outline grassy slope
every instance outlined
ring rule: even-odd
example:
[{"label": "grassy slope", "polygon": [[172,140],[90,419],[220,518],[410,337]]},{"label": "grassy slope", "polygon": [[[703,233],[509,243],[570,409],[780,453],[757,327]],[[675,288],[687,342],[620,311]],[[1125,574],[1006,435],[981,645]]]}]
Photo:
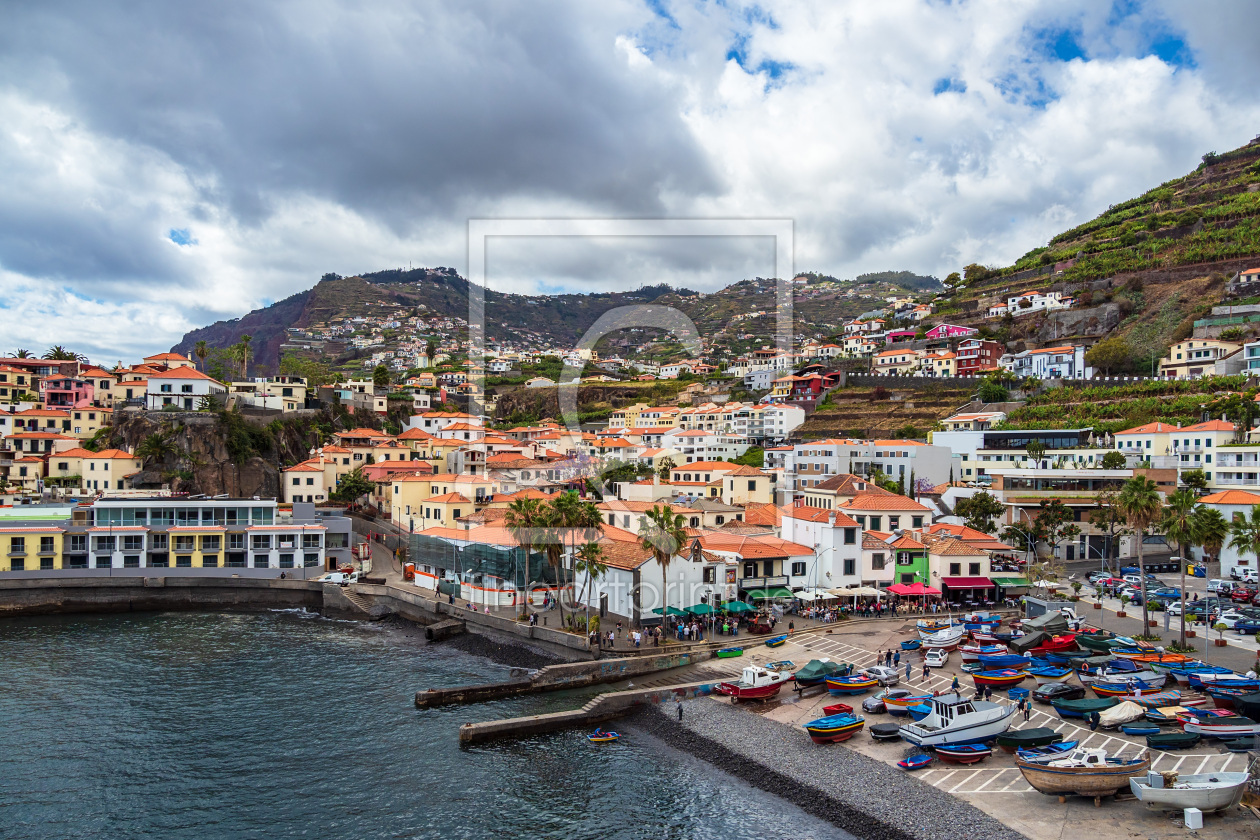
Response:
[{"label": "grassy slope", "polygon": [[1093,428],[1098,431],[1112,433],[1155,421],[1186,425],[1200,422],[1206,416],[1219,417],[1217,401],[1243,387],[1245,378],[1236,376],[1177,381],[1155,381],[1116,386],[1096,385],[1073,385],[1053,389],[1029,400],[1025,406],[1011,413],[1002,428],[1018,429],[1035,428]]}]

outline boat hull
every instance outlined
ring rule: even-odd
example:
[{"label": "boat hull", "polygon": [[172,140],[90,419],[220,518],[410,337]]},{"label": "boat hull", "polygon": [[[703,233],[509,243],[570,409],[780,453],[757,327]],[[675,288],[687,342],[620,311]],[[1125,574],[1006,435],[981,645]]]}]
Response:
[{"label": "boat hull", "polygon": [[1183,731],[1206,737],[1228,739],[1260,734],[1260,723],[1253,722],[1241,723],[1226,723],[1218,724],[1207,721],[1198,721],[1184,720],[1182,724]]},{"label": "boat hull", "polygon": [[1007,731],[1013,723],[1017,708],[1013,705],[1005,707],[1001,716],[955,728],[928,730],[913,724],[903,725],[901,729],[902,739],[917,746],[926,747],[954,744],[976,744],[988,741]]},{"label": "boat hull", "polygon": [[722,649],[716,652],[717,658],[733,658],[742,656],[744,652],[742,648],[733,648],[729,649]]},{"label": "boat hull", "polygon": [[1008,688],[1020,684],[1028,675],[1023,670],[1013,674],[989,675],[984,672],[980,672],[973,675],[973,680],[976,687]]},{"label": "boat hull", "polygon": [[958,749],[947,746],[942,746],[935,749],[937,759],[944,763],[967,765],[977,763],[992,755],[992,750],[986,747],[971,749]]},{"label": "boat hull", "polygon": [[756,699],[762,700],[777,696],[784,683],[780,682],[771,685],[746,687],[735,683],[719,683],[716,687],[716,691],[731,697],[733,702]]},{"label": "boat hull", "polygon": [[1063,740],[1063,736],[1048,727],[1040,727],[1035,729],[1009,731],[997,737],[996,742],[998,747],[1009,753],[1014,753],[1020,749],[1027,749],[1047,746]]},{"label": "boat hull", "polygon": [[834,679],[829,677],[825,680],[825,684],[830,694],[834,696],[850,696],[865,693],[878,686],[878,681],[873,679],[865,680],[851,680],[847,678]]},{"label": "boat hull", "polygon": [[850,719],[846,722],[828,724],[817,721],[806,725],[805,728],[812,741],[817,744],[826,744],[846,741],[858,733],[864,727],[864,719],[845,715],[844,717]]},{"label": "boat hull", "polygon": [[1217,773],[1182,776],[1178,777],[1177,784],[1191,787],[1152,788],[1137,777],[1130,780],[1131,792],[1150,810],[1182,810],[1188,808],[1196,808],[1206,813],[1229,809],[1238,805],[1246,790],[1248,773]]},{"label": "boat hull", "polygon": [[1147,773],[1151,763],[1149,756],[1144,756],[1141,760],[1130,763],[1087,768],[1057,767],[1029,762],[1016,757],[1016,765],[1030,786],[1041,793],[1061,796],[1076,795],[1096,798],[1114,794],[1128,787],[1130,778]]}]

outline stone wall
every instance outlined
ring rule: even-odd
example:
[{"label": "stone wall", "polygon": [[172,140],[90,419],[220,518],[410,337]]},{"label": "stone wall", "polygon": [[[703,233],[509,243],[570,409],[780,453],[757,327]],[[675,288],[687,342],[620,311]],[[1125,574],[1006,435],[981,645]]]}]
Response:
[{"label": "stone wall", "polygon": [[274,608],[300,608],[321,610],[323,597],[321,584],[312,581],[244,578],[166,577],[79,577],[75,578],[0,579],[0,616],[169,610],[260,610]]}]

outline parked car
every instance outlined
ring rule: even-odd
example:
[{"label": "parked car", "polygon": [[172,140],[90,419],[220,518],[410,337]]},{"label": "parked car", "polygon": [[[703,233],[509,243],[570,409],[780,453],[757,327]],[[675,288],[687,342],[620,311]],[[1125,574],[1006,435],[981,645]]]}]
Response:
[{"label": "parked car", "polygon": [[1240,586],[1236,586],[1230,592],[1229,597],[1232,602],[1244,604],[1253,602],[1260,590],[1254,587]]},{"label": "parked car", "polygon": [[899,680],[899,673],[897,669],[885,666],[876,665],[863,669],[867,674],[877,680],[881,686],[894,686],[898,684]]},{"label": "parked car", "polygon": [[1254,634],[1260,631],[1260,618],[1248,618],[1244,620],[1239,620],[1235,622],[1233,629],[1237,631],[1240,635]]},{"label": "parked car", "polygon": [[1181,590],[1175,587],[1163,587],[1151,592],[1148,587],[1148,598],[1164,602],[1177,601],[1181,600]]},{"label": "parked car", "polygon": [[881,692],[877,694],[866,698],[862,702],[861,707],[864,712],[875,714],[886,713],[886,707],[883,700],[884,694]]},{"label": "parked car", "polygon": [[1230,609],[1221,613],[1213,619],[1213,626],[1217,623],[1224,623],[1229,629],[1234,629],[1239,621],[1251,621],[1260,619],[1260,616],[1252,615],[1247,615],[1238,610]]},{"label": "parked car", "polygon": [[1233,584],[1230,580],[1216,579],[1212,579],[1207,582],[1206,589],[1208,592],[1227,593],[1232,589]]},{"label": "parked car", "polygon": [[942,667],[946,664],[949,654],[947,650],[936,648],[928,650],[925,655],[924,660],[925,665],[932,668],[937,668]]},{"label": "parked car", "polygon": [[1260,574],[1258,574],[1256,569],[1235,567],[1230,574],[1231,579],[1247,583],[1256,583],[1260,582]]},{"label": "parked car", "polygon": [[350,573],[340,572],[330,572],[316,579],[318,583],[335,584],[342,586],[346,586],[353,583],[357,583],[359,579],[359,572],[355,571]]},{"label": "parked car", "polygon": [[1080,685],[1064,683],[1048,683],[1034,689],[1031,695],[1036,702],[1049,703],[1053,700],[1068,700],[1081,699],[1085,697],[1085,688]]}]

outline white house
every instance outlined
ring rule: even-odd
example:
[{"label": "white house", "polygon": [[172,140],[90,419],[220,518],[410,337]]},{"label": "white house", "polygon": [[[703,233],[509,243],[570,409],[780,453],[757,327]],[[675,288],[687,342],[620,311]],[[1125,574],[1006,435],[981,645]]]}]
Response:
[{"label": "white house", "polygon": [[[1236,514],[1250,518],[1251,511],[1255,506],[1260,505],[1260,495],[1246,490],[1229,489],[1199,498],[1199,503],[1219,511],[1226,520],[1232,522]],[[1233,571],[1241,572],[1248,569],[1256,569],[1257,560],[1254,554],[1241,552],[1227,545],[1220,549],[1221,577],[1229,577]],[[1191,553],[1197,558],[1202,558],[1202,549],[1194,547]]]},{"label": "white house", "polygon": [[867,576],[862,566],[862,530],[857,521],[842,512],[802,506],[788,506],[783,509],[781,537],[786,541],[814,547],[815,555],[802,571],[804,575],[791,575],[793,588],[824,589],[862,585]]},{"label": "white house", "polygon": [[180,367],[149,374],[146,392],[146,402],[148,410],[161,410],[167,406],[186,410],[196,410],[201,400],[211,396],[222,398],[226,395],[227,389],[223,384],[193,368]]},{"label": "white house", "polygon": [[1035,350],[1027,350],[1019,353],[1002,355],[998,365],[1020,377],[1035,377],[1042,380],[1062,378],[1073,379],[1093,379],[1093,368],[1085,366],[1085,347],[1081,345],[1066,345]]}]

